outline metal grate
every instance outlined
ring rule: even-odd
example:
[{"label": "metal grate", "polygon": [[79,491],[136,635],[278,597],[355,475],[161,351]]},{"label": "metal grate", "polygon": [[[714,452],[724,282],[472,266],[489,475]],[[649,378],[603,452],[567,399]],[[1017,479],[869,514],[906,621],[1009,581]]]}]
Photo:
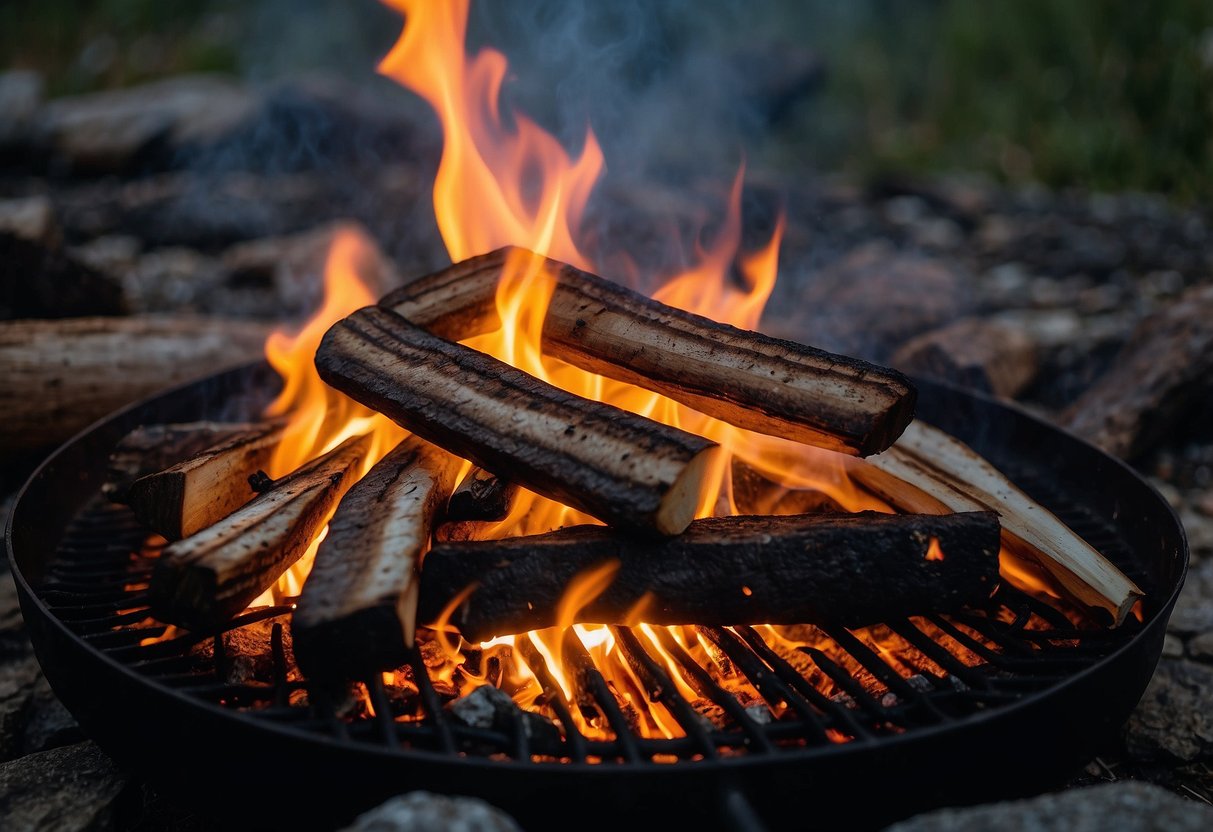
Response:
[{"label": "metal grate", "polygon": [[[451,717],[419,651],[414,651],[406,671],[417,688],[418,713],[401,714],[378,675],[364,683],[371,707],[344,711],[340,694],[310,686],[288,659],[289,606],[268,607],[234,618],[220,634],[171,633],[149,618],[146,588],[157,551],[146,547],[147,534],[127,509],[97,499],[81,512],[68,529],[38,591],[49,610],[87,643],[150,680],[216,706],[239,709],[260,719],[358,744],[510,759],[544,765],[570,761],[620,765],[743,755],[777,755],[788,748],[830,753],[845,745],[878,743],[884,738],[962,721],[1049,688],[1095,663],[1132,638],[1139,628],[1135,621],[1113,632],[1090,621],[1076,626],[1060,609],[1004,584],[983,608],[886,622],[885,627],[913,648],[919,668],[907,679],[859,632],[836,627],[821,630],[831,649],[805,645],[795,658],[770,645],[755,627],[696,627],[701,642],[735,670],[780,717],[761,720],[663,628],[656,628],[658,642],[697,695],[719,710],[716,722],[706,721],[669,675],[666,663],[629,627],[613,627],[617,648],[650,699],[663,705],[684,733],[678,738],[640,736],[620,699],[576,638],[566,633],[563,651],[584,696],[570,702],[540,661],[532,661],[548,709],[560,724],[551,732],[529,730],[527,714],[516,708],[492,728],[473,728]],[[1114,528],[1058,493],[1045,501],[1077,532],[1120,565],[1135,561]],[[229,682],[233,660],[229,641],[242,630],[263,632],[271,621],[256,680]],[[570,710],[593,708],[614,739],[589,738],[578,731]],[[810,677],[827,680],[834,692],[829,696]]]}]

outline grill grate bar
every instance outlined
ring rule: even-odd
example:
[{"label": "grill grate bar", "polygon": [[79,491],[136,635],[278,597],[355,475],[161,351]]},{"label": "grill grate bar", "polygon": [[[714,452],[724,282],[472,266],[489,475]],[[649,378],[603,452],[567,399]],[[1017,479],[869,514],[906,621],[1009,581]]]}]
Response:
[{"label": "grill grate bar", "polygon": [[422,705],[434,730],[439,749],[444,752],[451,753],[455,752],[455,745],[450,726],[443,713],[442,705],[430,679],[419,650],[415,646],[410,652],[409,665],[412,670],[413,679],[418,689]]},{"label": "grill grate bar", "polygon": [[564,730],[568,754],[573,761],[581,762],[585,761],[587,739],[574,722],[570,709],[570,704],[566,698],[563,691],[552,676],[544,659],[529,637],[521,636],[515,639],[515,647],[538,680],[548,704],[552,708]]},{"label": "grill grate bar", "polygon": [[588,692],[605,717],[616,739],[618,753],[611,756],[621,756],[626,762],[637,762],[641,758],[632,729],[615,695],[599,670],[594,666],[592,658],[572,628],[564,633],[563,644],[564,655],[574,667],[576,683]]}]

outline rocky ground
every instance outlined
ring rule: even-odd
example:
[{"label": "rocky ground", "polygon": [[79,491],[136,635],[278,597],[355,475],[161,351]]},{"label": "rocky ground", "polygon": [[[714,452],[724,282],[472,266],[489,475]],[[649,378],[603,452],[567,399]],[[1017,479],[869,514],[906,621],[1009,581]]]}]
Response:
[{"label": "rocky ground", "polygon": [[[1125,455],[1172,503],[1188,531],[1193,560],[1154,680],[1131,719],[1059,795],[1024,803],[924,816],[897,827],[916,830],[995,826],[1010,829],[1082,828],[1061,818],[1104,818],[1103,828],[1209,828],[1213,783],[1213,398],[1213,389],[1199,371],[1213,360],[1207,332],[1213,306],[1200,292],[1213,282],[1213,217],[1203,208],[1178,208],[1159,196],[1011,189],[959,178],[925,182],[888,179],[861,187],[826,179],[798,180],[752,170],[745,202],[747,239],[761,242],[782,203],[789,216],[780,279],[763,326],[773,333],[924,372],[940,371],[1003,395],[1077,430],[1100,388],[1177,307],[1196,309],[1181,320],[1188,372],[1168,375],[1165,406],[1142,407],[1130,425],[1092,425],[1088,436]],[[319,299],[323,255],[336,223],[359,228],[383,252],[373,281],[384,288],[444,262],[428,198],[439,143],[431,125],[413,104],[392,92],[317,78],[258,91],[217,79],[178,79],[145,90],[44,102],[35,76],[0,73],[0,157],[0,319],[167,312],[290,320],[304,315]],[[25,635],[8,569],[0,573],[0,815],[27,829],[210,829],[212,824],[160,799],[90,744],[44,681]],[[593,249],[609,273],[624,249],[657,268],[677,261],[657,231],[683,232],[719,217],[723,188],[690,181],[676,187],[616,182],[604,189],[590,217]],[[976,367],[945,360],[957,341],[990,343],[994,358]],[[44,448],[6,462],[3,489],[12,492]],[[513,828],[499,818],[468,829]]]}]

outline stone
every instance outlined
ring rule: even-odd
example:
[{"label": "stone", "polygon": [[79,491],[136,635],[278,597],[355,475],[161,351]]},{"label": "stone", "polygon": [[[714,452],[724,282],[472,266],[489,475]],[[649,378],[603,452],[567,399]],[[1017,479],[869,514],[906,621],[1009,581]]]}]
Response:
[{"label": "stone", "polygon": [[31,653],[0,663],[0,761],[8,760],[20,754],[22,729],[29,711],[36,682],[41,674],[39,666]]},{"label": "stone", "polygon": [[45,677],[40,677],[34,685],[29,708],[22,731],[21,748],[23,754],[32,754],[63,746],[80,742],[86,739],[76,720],[55,695]]},{"label": "stone", "polygon": [[480,799],[468,797],[453,797],[418,791],[392,798],[374,809],[360,815],[342,832],[467,832],[522,832],[521,827],[509,816]]},{"label": "stone", "polygon": [[1193,658],[1204,661],[1213,661],[1213,631],[1209,631],[1195,636],[1188,641],[1188,651]]},{"label": "stone", "polygon": [[34,754],[0,765],[0,813],[5,829],[27,832],[100,832],[114,828],[118,801],[126,786],[127,779],[110,758],[90,741]]},{"label": "stone", "polygon": [[1189,661],[1164,659],[1159,664],[1153,679],[1125,727],[1125,742],[1133,759],[1189,762],[1208,757],[1207,750],[1213,742],[1213,668]]},{"label": "stone", "polygon": [[233,246],[223,254],[222,263],[228,274],[229,283],[272,287],[282,315],[299,316],[319,307],[324,293],[324,277],[330,253],[337,242],[342,241],[349,246],[357,276],[366,287],[372,298],[378,298],[400,283],[400,278],[390,260],[383,255],[378,246],[361,224],[350,221],[338,221],[299,234],[261,239]]},{"label": "stone", "polygon": [[522,729],[535,747],[539,748],[560,743],[559,729],[550,721],[540,714],[520,709],[506,693],[491,685],[482,685],[467,695],[452,702],[447,706],[452,716],[470,727],[495,730],[508,734],[513,732],[515,720],[520,720]]},{"label": "stone", "polygon": [[4,114],[0,121],[0,152],[25,147],[30,141],[29,131],[43,98],[43,79],[37,72],[23,70],[0,71],[0,113]]},{"label": "stone", "polygon": [[796,302],[804,318],[796,324],[805,342],[821,348],[885,363],[896,348],[914,336],[940,327],[964,315],[972,307],[970,280],[958,267],[947,260],[897,252],[887,245],[876,243],[860,247],[821,271]]},{"label": "stone", "polygon": [[61,241],[61,233],[56,219],[54,205],[48,197],[41,195],[21,198],[0,200],[0,231],[46,247],[56,247]]},{"label": "stone", "polygon": [[1038,368],[1035,344],[1026,333],[1002,323],[974,317],[968,317],[915,337],[901,346],[890,359],[891,365],[911,374],[933,377],[1003,397],[1013,398],[1033,380]]},{"label": "stone", "polygon": [[1193,560],[1184,585],[1168,623],[1168,630],[1182,634],[1213,631],[1213,559]]},{"label": "stone", "polygon": [[1039,796],[1031,799],[998,803],[968,808],[949,808],[917,816],[889,827],[886,832],[967,832],[986,829],[1013,832],[1150,832],[1165,830],[1169,832],[1202,832],[1213,827],[1213,807],[1183,798],[1152,784],[1130,781],[1123,781]]},{"label": "stone", "polygon": [[231,131],[255,113],[257,97],[239,84],[216,76],[197,75],[176,77],[135,87],[60,98],[50,102],[43,108],[35,129],[40,143],[49,148],[55,162],[70,169],[91,172],[120,172],[132,167],[141,155],[160,142],[173,146],[211,142]]},{"label": "stone", "polygon": [[1162,650],[1162,656],[1170,658],[1182,658],[1184,654],[1184,642],[1176,635],[1169,633],[1165,635]]}]

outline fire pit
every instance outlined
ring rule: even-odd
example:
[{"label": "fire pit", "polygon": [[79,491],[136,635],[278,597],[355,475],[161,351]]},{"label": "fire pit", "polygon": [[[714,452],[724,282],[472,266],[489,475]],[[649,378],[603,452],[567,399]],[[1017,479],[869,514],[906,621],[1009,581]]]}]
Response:
[{"label": "fire pit", "polygon": [[[919,380],[919,415],[971,444],[1120,567],[1146,591],[1140,616],[1113,630],[1003,585],[987,604],[955,614],[921,616],[864,629],[824,628],[791,645],[768,628],[699,628],[695,644],[626,627],[613,630],[624,659],[676,726],[667,738],[638,729],[601,673],[586,666],[578,686],[589,695],[571,704],[605,725],[613,739],[590,738],[485,695],[489,716],[472,719],[443,704],[450,686],[427,630],[396,678],[370,677],[354,700],[345,701],[300,676],[291,656],[288,606],[269,607],[234,618],[219,634],[172,635],[148,619],[146,583],[153,561],[146,531],[129,512],[101,498],[108,452],[137,425],[201,419],[247,420],[258,415],[277,382],[262,365],[184,387],[123,411],[86,431],[46,461],[24,489],[15,508],[9,542],[24,611],[39,657],[56,692],[108,751],[190,802],[255,823],[331,825],[404,788],[478,795],[512,812],[528,829],[566,828],[572,816],[588,828],[672,822],[747,828],[806,812],[824,827],[874,826],[927,807],[1025,793],[1056,782],[1129,713],[1151,675],[1186,566],[1187,550],[1181,527],[1165,502],[1126,466],[1018,409],[958,390]],[[557,681],[539,676],[547,713],[568,708]]]}]

